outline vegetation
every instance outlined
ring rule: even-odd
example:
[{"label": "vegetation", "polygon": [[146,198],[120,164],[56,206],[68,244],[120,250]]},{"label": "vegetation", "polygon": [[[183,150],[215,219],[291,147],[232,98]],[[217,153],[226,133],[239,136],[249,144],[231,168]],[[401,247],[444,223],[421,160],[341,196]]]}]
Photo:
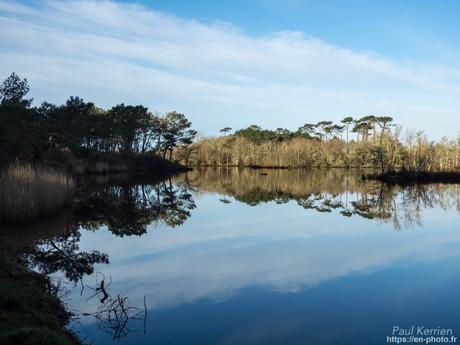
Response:
[{"label": "vegetation", "polygon": [[58,345],[79,344],[78,340],[70,333],[64,329],[70,317],[57,296],[51,292],[49,282],[44,275],[31,271],[19,263],[12,260],[15,256],[10,253],[5,254],[3,248],[0,258],[0,344],[35,344]]},{"label": "vegetation", "polygon": [[[428,140],[422,132],[407,131],[403,138],[401,126],[394,125],[392,117],[380,116],[366,116],[356,120],[351,117],[344,118],[339,125],[329,121],[322,121],[316,124],[306,124],[293,131],[286,129],[267,130],[255,125],[237,131],[232,135],[228,135],[230,128],[224,128],[221,132],[227,135],[203,140],[188,146],[187,163],[197,166],[236,166],[286,168],[299,167],[369,167],[378,170],[381,174],[396,170],[404,170],[413,172],[432,171],[454,171],[459,168],[460,150],[460,138],[452,141],[445,138],[436,143]],[[176,150],[176,158],[184,162],[182,151]]]},{"label": "vegetation", "polygon": [[83,277],[94,273],[94,265],[99,264],[107,264],[109,260],[107,254],[96,251],[83,251],[79,248],[80,236],[80,228],[69,213],[60,213],[58,217],[24,225],[24,230],[19,233],[12,228],[0,227],[0,344],[6,344],[55,345],[80,344],[79,340],[72,333],[65,329],[71,319],[76,315],[68,310],[61,301],[69,294],[69,288],[79,282],[83,287]]},{"label": "vegetation", "polygon": [[[54,217],[23,225],[20,233],[12,226],[0,226],[0,344],[76,344],[80,342],[64,329],[71,317],[94,317],[100,327],[113,334],[114,339],[118,339],[130,332],[128,321],[137,315],[125,296],[111,296],[110,290],[104,290],[104,284],[95,286],[84,284],[84,277],[95,273],[95,265],[109,264],[109,256],[102,252],[81,250],[79,246],[82,230],[96,231],[103,228],[117,236],[140,236],[146,233],[149,224],[176,227],[186,221],[195,205],[194,201],[187,188],[174,186],[170,180],[161,182],[148,180],[147,176],[142,177],[146,184],[133,185],[131,180],[116,181],[117,176],[91,176],[91,179],[105,178],[113,180],[106,185],[96,187],[92,185],[86,191],[86,184],[78,193],[78,199],[71,211],[68,209]],[[99,298],[95,312],[85,313],[66,310],[59,300],[66,297],[76,285],[88,288],[90,298]]]},{"label": "vegetation", "polygon": [[[74,217],[79,220],[78,227],[93,231],[105,227],[113,234],[120,237],[131,236],[140,236],[147,233],[147,226],[167,226],[173,228],[181,225],[191,216],[191,210],[195,208],[195,203],[193,198],[186,187],[174,187],[170,179],[154,184],[147,180],[144,184],[133,185],[126,181],[119,183],[112,181],[110,185],[97,188],[92,188],[83,192],[84,196],[74,206]],[[137,179],[137,183],[144,183]]]},{"label": "vegetation", "polygon": [[[32,107],[32,99],[26,99],[29,87],[26,79],[21,79],[14,72],[0,87],[0,164],[18,159],[22,161],[42,160],[64,162],[74,165],[76,160],[112,155],[125,157],[140,156],[157,156],[171,160],[174,148],[190,144],[197,133],[191,127],[191,123],[183,114],[173,111],[163,115],[151,112],[145,106],[118,104],[109,109],[103,109],[78,97],[70,97],[65,104],[59,106],[46,102],[37,107]],[[152,160],[154,168],[160,160]]]},{"label": "vegetation", "polygon": [[67,174],[43,167],[34,167],[30,164],[12,164],[1,173],[0,186],[0,224],[23,222],[35,218],[54,213],[72,201],[75,185],[74,181]]}]

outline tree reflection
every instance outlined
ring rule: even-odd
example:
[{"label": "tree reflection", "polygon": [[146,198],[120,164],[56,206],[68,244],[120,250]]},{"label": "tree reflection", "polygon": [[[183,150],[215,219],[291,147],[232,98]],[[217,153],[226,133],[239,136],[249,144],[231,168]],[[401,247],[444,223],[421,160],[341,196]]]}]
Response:
[{"label": "tree reflection", "polygon": [[[98,296],[98,303],[93,303],[88,307],[92,312],[80,312],[76,310],[68,310],[69,315],[72,315],[72,319],[77,320],[82,316],[89,317],[95,317],[99,327],[112,335],[113,339],[118,340],[131,332],[130,324],[132,320],[139,320],[140,317],[145,318],[147,312],[146,307],[142,309],[130,305],[128,297],[120,294],[112,295],[109,290],[110,282],[106,285],[104,280],[98,283],[96,287],[84,283],[85,277],[91,276],[94,272],[96,278],[103,275],[99,272],[95,272],[95,264],[109,264],[109,256],[99,251],[82,251],[79,246],[81,235],[81,230],[71,215],[67,214],[62,218],[58,221],[43,222],[38,225],[32,225],[22,230],[31,235],[26,237],[19,243],[15,237],[11,237],[4,233],[0,237],[0,261],[16,262],[23,270],[34,271],[43,277],[44,287],[49,295],[65,300],[70,296],[71,291],[77,287],[78,282],[81,286],[81,296],[85,292],[96,292],[85,301],[89,302],[94,296]],[[59,232],[57,227],[60,223],[61,227]],[[35,233],[36,237],[31,236]]]},{"label": "tree reflection", "polygon": [[23,227],[19,233],[16,229],[3,229],[1,233],[3,239],[8,239],[14,243],[28,265],[46,275],[50,275],[56,272],[62,272],[69,281],[75,283],[81,280],[84,275],[89,275],[93,273],[95,264],[109,264],[109,259],[107,255],[98,251],[85,252],[80,250],[79,245],[82,229],[95,231],[103,226],[107,226],[108,230],[115,235],[120,237],[136,235],[140,236],[146,233],[148,225],[165,225],[171,227],[182,225],[190,216],[190,211],[196,207],[192,196],[186,184],[176,187],[170,179],[154,185],[127,185],[123,184],[109,185],[102,188],[92,188],[84,194],[76,204],[72,212],[67,211],[54,219],[33,224],[28,227]]},{"label": "tree reflection", "polygon": [[104,226],[116,236],[140,236],[146,233],[149,225],[164,225],[168,227],[176,227],[181,225],[191,216],[191,210],[196,207],[188,184],[177,187],[170,180],[159,183],[134,185],[123,183],[101,186],[93,186],[80,192],[79,198],[74,207],[53,218],[17,228],[0,229],[0,259],[19,263],[21,269],[35,271],[43,277],[46,293],[61,299],[66,298],[77,285],[81,285],[80,295],[94,291],[99,301],[91,301],[91,297],[85,301],[92,304],[87,307],[88,312],[82,313],[72,310],[70,314],[77,318],[82,315],[95,318],[99,327],[112,334],[114,340],[118,340],[132,331],[130,324],[134,320],[144,319],[144,333],[147,309],[145,300],[143,309],[131,305],[127,297],[117,293],[113,294],[109,291],[110,283],[106,284],[104,280],[94,287],[85,283],[89,276],[99,276],[102,272],[95,272],[96,265],[109,263],[108,255],[97,250],[91,251],[81,250],[79,245],[82,231],[87,230],[94,231]]},{"label": "tree reflection", "polygon": [[94,273],[94,264],[109,264],[109,259],[107,254],[96,251],[87,252],[79,250],[80,231],[74,230],[71,234],[67,234],[56,238],[43,240],[38,244],[29,248],[26,252],[25,256],[30,266],[36,268],[45,275],[49,275],[59,271],[64,273],[65,277],[70,281],[75,283],[81,280],[84,275],[88,275]]},{"label": "tree reflection", "polygon": [[300,169],[292,170],[270,170],[262,178],[259,171],[248,169],[208,169],[198,172],[187,173],[186,179],[191,186],[212,192],[216,192],[225,196],[232,196],[235,200],[253,206],[272,201],[280,205],[294,200],[301,208],[323,213],[335,213],[348,218],[355,216],[382,222],[391,223],[397,229],[422,225],[421,217],[424,209],[438,207],[445,209],[455,209],[460,211],[460,186],[436,184],[414,185],[404,187],[372,181],[364,181],[359,172],[336,169],[332,170],[304,170]]},{"label": "tree reflection", "polygon": [[102,226],[107,226],[108,230],[119,237],[136,235],[140,236],[146,233],[148,225],[166,225],[170,227],[175,227],[183,224],[190,216],[190,210],[196,207],[192,196],[185,186],[177,187],[173,185],[172,181],[168,180],[154,185],[115,185],[89,191],[86,197],[75,206],[75,215],[82,227],[89,230],[96,230]]}]

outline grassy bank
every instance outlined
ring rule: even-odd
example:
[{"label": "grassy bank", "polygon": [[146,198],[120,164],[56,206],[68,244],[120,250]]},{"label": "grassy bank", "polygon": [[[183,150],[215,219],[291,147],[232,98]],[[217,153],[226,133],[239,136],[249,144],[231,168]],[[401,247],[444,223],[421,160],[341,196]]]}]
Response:
[{"label": "grassy bank", "polygon": [[78,340],[69,332],[64,329],[70,316],[58,298],[50,293],[46,277],[37,273],[29,271],[18,263],[13,261],[12,257],[2,252],[0,258],[0,344],[58,345],[79,344]]},{"label": "grassy bank", "polygon": [[45,167],[34,167],[30,164],[16,164],[11,165],[2,171],[0,182],[0,224],[21,223],[49,215],[55,213],[71,202],[75,188],[75,183],[67,174]]}]

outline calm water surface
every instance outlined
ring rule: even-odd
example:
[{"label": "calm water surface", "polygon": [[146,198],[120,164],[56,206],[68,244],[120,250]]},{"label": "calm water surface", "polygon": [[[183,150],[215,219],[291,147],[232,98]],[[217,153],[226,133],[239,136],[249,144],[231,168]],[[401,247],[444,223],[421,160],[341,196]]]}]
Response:
[{"label": "calm water surface", "polygon": [[[180,175],[156,185],[111,185],[94,189],[74,210],[71,221],[66,220],[66,234],[50,243],[44,242],[41,253],[52,251],[56,247],[76,254],[90,262],[85,273],[61,262],[48,267],[51,261],[36,254],[32,260],[38,268],[46,271],[68,288],[63,298],[78,317],[71,326],[85,342],[98,344],[384,344],[394,325],[450,328],[460,337],[460,187],[456,185],[430,185],[402,188],[361,181],[359,174],[340,170],[318,171],[271,171],[247,170],[209,170]],[[113,322],[114,314],[104,313],[104,305],[117,299],[121,298],[129,316],[122,325]],[[102,303],[103,293],[98,288],[103,279],[109,298]]]}]

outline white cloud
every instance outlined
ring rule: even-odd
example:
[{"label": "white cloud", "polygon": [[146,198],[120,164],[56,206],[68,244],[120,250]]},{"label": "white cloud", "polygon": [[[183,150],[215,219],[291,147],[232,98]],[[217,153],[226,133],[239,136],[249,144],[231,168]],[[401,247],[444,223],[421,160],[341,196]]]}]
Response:
[{"label": "white cloud", "polygon": [[[111,264],[98,266],[96,270],[113,279],[112,291],[126,293],[134,305],[142,305],[143,296],[147,294],[150,308],[159,309],[194,302],[201,299],[225,300],[237,295],[245,288],[256,287],[282,293],[296,293],[334,279],[361,274],[371,274],[396,265],[420,265],[458,256],[459,252],[457,246],[460,241],[460,236],[455,225],[458,215],[456,211],[444,212],[437,208],[433,210],[423,209],[425,229],[408,229],[397,233],[390,224],[379,226],[375,220],[365,221],[359,218],[344,219],[341,215],[319,213],[312,211],[300,210],[295,202],[281,205],[271,203],[253,207],[235,202],[222,207],[218,200],[222,195],[204,194],[192,216],[182,227],[175,229],[149,227],[149,232],[141,237],[125,237],[122,241],[103,229],[96,232],[82,231],[82,239],[80,243],[82,250],[98,250],[109,254]],[[78,297],[80,291],[75,289],[72,302],[80,310],[89,310],[95,306],[81,302],[88,297]],[[93,283],[93,277],[86,277],[86,283]],[[444,226],[438,229],[441,218]]]},{"label": "white cloud", "polygon": [[211,134],[223,126],[239,127],[255,123],[270,127],[284,127],[295,128],[301,124],[327,118],[338,120],[347,114],[390,114],[406,126],[426,129],[432,136],[457,135],[456,122],[460,107],[460,68],[394,60],[369,52],[359,52],[334,46],[299,32],[278,32],[259,37],[248,36],[229,23],[217,22],[211,25],[163,14],[137,5],[103,1],[79,0],[75,1],[44,1],[31,6],[12,1],[0,1],[0,75],[7,76],[12,70],[28,77],[36,101],[63,102],[70,94],[78,95],[106,107],[122,102],[144,104],[155,110],[166,111],[174,108],[189,115],[197,128]]}]

